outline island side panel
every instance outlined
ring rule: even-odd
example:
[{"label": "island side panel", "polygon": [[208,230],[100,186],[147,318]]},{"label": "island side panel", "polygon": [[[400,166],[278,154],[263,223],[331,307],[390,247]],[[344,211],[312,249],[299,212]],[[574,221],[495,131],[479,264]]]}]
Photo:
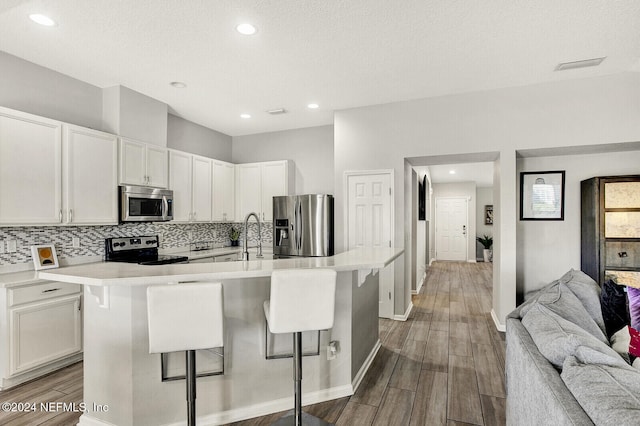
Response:
[{"label": "island side panel", "polygon": [[111,303],[108,309],[99,307],[96,298],[89,293],[89,287],[85,285],[84,298],[84,313],[83,328],[84,360],[83,399],[86,405],[87,412],[81,416],[79,425],[97,425],[100,420],[119,426],[133,426],[133,378],[132,371],[133,361],[131,348],[132,294],[130,287],[115,287],[110,289]]},{"label": "island side panel", "polygon": [[359,285],[358,271],[352,271],[352,317],[351,322],[352,332],[351,379],[353,381],[369,356],[376,346],[379,340],[379,320],[378,316],[379,304],[379,273],[369,273],[363,283]]}]

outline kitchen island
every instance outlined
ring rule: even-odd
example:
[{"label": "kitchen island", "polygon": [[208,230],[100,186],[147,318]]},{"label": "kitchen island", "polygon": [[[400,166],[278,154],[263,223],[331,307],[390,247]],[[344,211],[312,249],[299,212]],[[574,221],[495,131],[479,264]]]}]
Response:
[{"label": "kitchen island", "polygon": [[[292,363],[290,358],[266,359],[265,322],[262,303],[269,298],[270,275],[273,270],[299,268],[328,268],[338,271],[334,328],[321,332],[319,340],[320,355],[304,357],[303,398],[304,405],[352,395],[380,346],[378,335],[378,272],[402,255],[403,249],[385,248],[368,249],[362,248],[349,251],[330,257],[148,266],[120,263],[95,263],[39,272],[40,278],[84,285],[84,402],[87,410],[80,418],[79,426],[114,425],[123,426],[184,424],[186,410],[184,381],[161,381],[161,356],[148,353],[146,287],[150,285],[165,285],[186,282],[222,282],[224,289],[225,324],[224,375],[198,378],[197,408],[198,424],[209,425],[222,424],[288,409],[293,405]],[[338,351],[334,359],[328,361],[327,348],[330,341],[338,342]]]}]

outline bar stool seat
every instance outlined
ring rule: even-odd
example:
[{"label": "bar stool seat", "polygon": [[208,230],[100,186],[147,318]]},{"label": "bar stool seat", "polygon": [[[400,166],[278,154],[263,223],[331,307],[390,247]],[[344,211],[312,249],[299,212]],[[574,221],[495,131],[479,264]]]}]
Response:
[{"label": "bar stool seat", "polygon": [[224,324],[223,289],[221,283],[191,283],[169,285],[151,286],[147,288],[148,329],[149,333],[149,353],[162,353],[180,351],[186,351],[186,374],[188,425],[195,426],[196,412],[195,408],[196,390],[196,376],[195,353],[196,349],[203,349],[224,347]]},{"label": "bar stool seat", "polygon": [[265,301],[263,305],[268,326],[271,333],[294,333],[294,411],[286,415],[273,424],[277,425],[328,425],[329,423],[302,411],[301,403],[302,357],[301,335],[303,331],[319,330],[326,330],[333,327],[335,306],[336,272],[328,269],[292,269],[274,271],[271,276],[270,301]]}]

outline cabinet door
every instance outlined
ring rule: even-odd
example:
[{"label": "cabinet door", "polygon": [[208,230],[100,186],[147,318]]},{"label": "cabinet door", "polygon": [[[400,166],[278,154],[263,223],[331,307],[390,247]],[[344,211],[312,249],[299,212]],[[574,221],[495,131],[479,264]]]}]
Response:
[{"label": "cabinet door", "polygon": [[120,184],[139,185],[146,185],[146,161],[145,144],[143,143],[121,138],[120,143],[120,156],[119,160],[120,168]]},{"label": "cabinet door", "polygon": [[146,150],[146,165],[147,185],[160,188],[167,188],[168,184],[168,149],[151,145],[147,145]]},{"label": "cabinet door", "polygon": [[0,107],[0,224],[18,224],[57,223],[61,222],[62,179],[61,174],[61,123],[56,121]]},{"label": "cabinet door", "polygon": [[235,168],[233,164],[218,161],[214,161],[213,168],[214,172],[213,181],[213,220],[220,221],[232,221],[236,218],[234,217],[235,207]]},{"label": "cabinet door", "polygon": [[266,221],[271,221],[273,218],[273,213],[272,200],[274,196],[280,196],[288,194],[287,180],[288,176],[287,171],[287,162],[285,161],[280,162],[266,163],[262,165],[262,213],[261,220]]},{"label": "cabinet door", "polygon": [[237,216],[238,220],[242,221],[248,213],[254,212],[262,218],[261,213],[261,168],[260,164],[242,164],[237,166],[237,182],[236,192],[237,202]]},{"label": "cabinet door", "polygon": [[192,192],[193,220],[199,222],[208,222],[212,220],[212,161],[208,158],[197,156],[193,156],[192,171],[193,171],[192,186]]},{"label": "cabinet door", "polygon": [[172,150],[169,154],[170,171],[169,172],[170,179],[169,186],[173,191],[173,222],[188,222],[191,220],[192,204],[191,181],[192,177],[191,162],[192,155],[181,152]]},{"label": "cabinet door", "polygon": [[9,310],[11,351],[10,352],[10,374],[14,375],[79,352],[82,350],[81,329],[81,294],[27,305]]},{"label": "cabinet door", "polygon": [[71,125],[64,125],[63,152],[63,211],[64,221],[68,223],[87,224],[116,224],[118,220],[117,155],[117,136]]}]

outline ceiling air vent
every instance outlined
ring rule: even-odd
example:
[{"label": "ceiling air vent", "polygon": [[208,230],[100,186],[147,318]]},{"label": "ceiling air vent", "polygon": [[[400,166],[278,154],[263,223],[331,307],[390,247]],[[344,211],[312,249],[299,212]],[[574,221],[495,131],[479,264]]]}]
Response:
[{"label": "ceiling air vent", "polygon": [[575,61],[571,62],[561,63],[556,66],[555,71],[559,71],[566,70],[581,68],[597,66],[607,57],[601,57],[597,58]]},{"label": "ceiling air vent", "polygon": [[266,112],[272,115],[278,115],[283,114],[287,112],[284,108],[279,108],[275,109],[267,110]]}]

